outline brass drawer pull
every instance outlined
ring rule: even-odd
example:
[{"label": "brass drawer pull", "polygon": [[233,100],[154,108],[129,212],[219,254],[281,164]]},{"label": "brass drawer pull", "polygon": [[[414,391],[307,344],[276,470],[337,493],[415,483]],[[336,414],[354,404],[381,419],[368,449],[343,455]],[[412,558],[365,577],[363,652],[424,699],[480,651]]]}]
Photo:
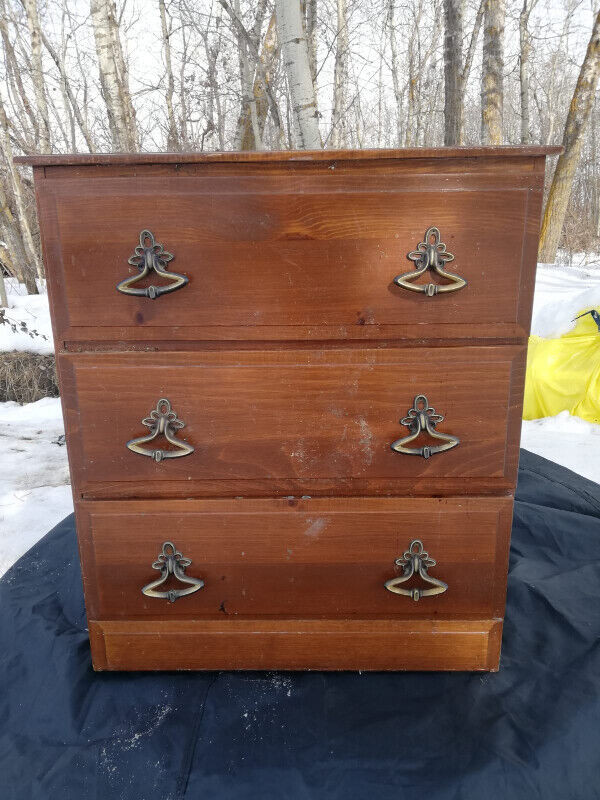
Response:
[{"label": "brass drawer pull", "polygon": [[[151,411],[149,416],[142,420],[142,424],[150,429],[150,434],[128,441],[126,447],[133,452],[145,456],[151,457],[157,462],[167,458],[176,458],[185,456],[194,452],[194,447],[183,440],[176,438],[176,431],[184,427],[185,423],[177,418],[176,413],[172,410],[168,399],[162,398],[158,401],[155,409]],[[162,434],[167,441],[177,449],[173,450],[149,449],[141,446],[154,440]]]},{"label": "brass drawer pull", "polygon": [[[408,412],[407,416],[400,420],[400,424],[407,426],[411,432],[411,434],[392,443],[390,448],[397,453],[412,455],[419,455],[427,459],[432,455],[452,449],[461,442],[456,436],[436,432],[436,425],[444,420],[444,416],[436,413],[434,408],[429,406],[427,397],[423,395],[416,395],[413,407]],[[406,447],[422,433],[426,433],[434,439],[442,441],[444,444],[434,445],[426,445],[416,448]]]},{"label": "brass drawer pull", "polygon": [[[410,544],[408,549],[403,555],[395,561],[396,565],[403,567],[403,572],[402,576],[387,581],[384,585],[387,590],[394,593],[410,597],[416,602],[422,597],[432,596],[444,593],[448,589],[448,585],[442,581],[433,577],[428,574],[428,568],[435,566],[436,562],[425,550],[421,540],[413,540]],[[418,575],[424,581],[432,588],[405,588],[401,585],[405,583],[414,575]]]},{"label": "brass drawer pull", "polygon": [[[143,587],[141,591],[144,595],[155,598],[168,599],[172,604],[178,598],[196,592],[204,586],[205,581],[185,575],[185,569],[192,564],[190,559],[185,557],[177,550],[172,542],[167,541],[162,544],[162,550],[157,559],[152,565],[153,569],[160,570],[161,574],[159,578]],[[157,588],[166,582],[170,575],[184,584],[188,584],[188,588],[178,589],[172,589],[165,591],[156,591]]]},{"label": "brass drawer pull", "polygon": [[[411,291],[425,293],[428,297],[441,293],[448,293],[456,291],[466,286],[468,282],[461,277],[444,269],[444,265],[454,260],[454,255],[447,251],[445,243],[441,241],[440,230],[436,227],[431,225],[427,230],[423,241],[417,245],[417,249],[408,253],[407,258],[415,263],[416,270],[394,277],[394,283]],[[429,269],[439,276],[451,282],[447,284],[430,283],[426,284],[416,284],[411,282]]]},{"label": "brass drawer pull", "polygon": [[[189,282],[187,277],[178,273],[168,271],[167,265],[175,256],[164,250],[163,245],[156,242],[153,233],[148,230],[142,230],[139,239],[139,245],[135,247],[134,253],[128,260],[129,264],[138,268],[141,274],[131,276],[117,284],[117,290],[126,295],[143,296],[153,299],[183,287]],[[171,282],[164,285],[133,288],[135,284],[153,273]]]}]

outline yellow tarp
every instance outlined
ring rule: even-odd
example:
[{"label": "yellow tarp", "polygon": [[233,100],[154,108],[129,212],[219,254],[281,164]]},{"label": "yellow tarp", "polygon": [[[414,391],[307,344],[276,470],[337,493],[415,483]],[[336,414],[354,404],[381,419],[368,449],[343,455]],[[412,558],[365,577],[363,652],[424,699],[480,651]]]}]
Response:
[{"label": "yellow tarp", "polygon": [[[575,328],[557,339],[545,339],[535,336],[529,338],[523,418],[527,420],[556,415],[564,409],[592,423],[600,423],[600,332],[592,316],[588,314],[577,320]],[[581,314],[588,309],[582,309]]]}]

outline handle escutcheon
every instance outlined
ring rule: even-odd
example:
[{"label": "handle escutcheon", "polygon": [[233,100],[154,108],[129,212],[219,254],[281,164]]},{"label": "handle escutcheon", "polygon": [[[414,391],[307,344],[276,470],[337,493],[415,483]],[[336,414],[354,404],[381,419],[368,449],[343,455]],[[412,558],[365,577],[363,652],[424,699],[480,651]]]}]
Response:
[{"label": "handle escutcheon", "polygon": [[[395,277],[394,283],[410,291],[423,293],[427,296],[453,292],[461,289],[467,286],[467,281],[458,275],[445,270],[445,264],[454,260],[454,255],[447,251],[445,243],[441,241],[441,235],[438,227],[432,226],[426,230],[424,240],[418,244],[416,249],[408,253],[407,258],[415,263],[417,269]],[[425,284],[416,284],[412,282],[429,269],[434,273],[451,282],[446,284],[431,283]]]},{"label": "handle escutcheon", "polygon": [[[168,541],[163,543],[161,552],[152,565],[153,569],[160,570],[161,574],[160,578],[144,586],[141,591],[145,596],[163,599],[168,599],[172,604],[178,598],[196,592],[204,586],[205,581],[185,575],[185,569],[192,564],[190,559],[185,557],[177,550],[172,542]],[[165,583],[171,574],[176,579],[187,586],[182,589],[172,589],[165,591],[157,591],[158,587]]]},{"label": "handle escutcheon", "polygon": [[[117,290],[125,295],[142,296],[154,299],[164,294],[172,292],[183,287],[189,282],[186,276],[168,270],[167,265],[175,256],[164,250],[163,245],[156,242],[152,232],[146,229],[141,231],[139,239],[139,245],[135,247],[134,253],[128,260],[129,264],[138,268],[141,274],[130,276],[117,284]],[[149,275],[154,274],[170,282],[165,285],[161,285],[135,288],[135,284]]]},{"label": "handle escutcheon", "polygon": [[[423,597],[433,596],[444,593],[448,589],[448,585],[442,581],[433,577],[428,574],[428,568],[435,566],[436,562],[424,549],[422,541],[414,539],[410,544],[408,550],[394,562],[403,568],[402,576],[387,581],[384,585],[387,590],[393,593],[410,597],[415,601],[419,601]],[[406,588],[402,585],[410,580],[414,575],[418,575],[428,586],[427,588]]]},{"label": "handle escutcheon", "polygon": [[[453,435],[441,433],[436,430],[436,425],[444,420],[444,416],[436,413],[435,408],[429,406],[427,397],[423,395],[416,395],[414,402],[414,406],[408,411],[407,416],[400,420],[400,424],[408,427],[411,433],[407,436],[392,443],[390,448],[395,452],[410,455],[418,455],[427,459],[432,455],[452,449],[460,443],[460,439]],[[422,433],[426,433],[433,439],[443,443],[435,445],[427,445],[416,448],[406,447],[419,437]]]},{"label": "handle escutcheon", "polygon": [[[194,452],[194,447],[183,440],[176,437],[176,431],[184,427],[185,423],[177,417],[176,413],[171,409],[171,405],[168,399],[162,397],[158,402],[155,409],[151,411],[149,416],[142,420],[142,424],[150,429],[150,434],[128,441],[125,446],[133,452],[145,456],[151,457],[157,462],[170,458],[176,458],[189,455]],[[162,435],[175,449],[166,450],[160,449],[149,449],[142,446]]]}]

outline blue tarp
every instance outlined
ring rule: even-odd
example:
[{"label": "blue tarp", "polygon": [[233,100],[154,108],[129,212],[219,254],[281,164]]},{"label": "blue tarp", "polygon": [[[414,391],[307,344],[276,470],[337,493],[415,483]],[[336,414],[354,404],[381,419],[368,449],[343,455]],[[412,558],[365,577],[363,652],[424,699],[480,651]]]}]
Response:
[{"label": "blue tarp", "polygon": [[534,800],[590,800],[600,796],[600,487],[528,452],[522,453],[515,513],[502,660],[500,673],[94,673],[91,667],[73,517],[63,520],[0,580],[0,797],[4,800],[170,800],[190,798],[209,800],[368,800]]}]

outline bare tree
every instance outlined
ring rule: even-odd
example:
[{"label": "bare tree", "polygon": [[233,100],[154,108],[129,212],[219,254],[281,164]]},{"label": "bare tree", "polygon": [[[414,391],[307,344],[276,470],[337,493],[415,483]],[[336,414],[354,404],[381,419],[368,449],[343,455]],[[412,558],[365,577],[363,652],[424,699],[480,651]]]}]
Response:
[{"label": "bare tree", "polygon": [[[252,91],[255,114],[254,121],[248,111],[241,119],[242,126],[240,138],[241,150],[247,150],[258,149],[262,141],[269,111],[269,93],[272,97],[271,83],[279,52],[277,45],[277,29],[275,12],[273,13],[269,21],[257,62],[252,87]],[[283,138],[278,108],[274,115],[274,121],[278,134],[280,146],[283,146]]]},{"label": "bare tree", "polygon": [[588,47],[579,75],[571,103],[564,131],[563,142],[564,151],[559,158],[552,182],[545,209],[541,231],[539,256],[541,261],[552,263],[555,259],[572,189],[575,172],[580,159],[583,137],[593,106],[600,70],[600,10],[596,17]]},{"label": "bare tree", "polygon": [[137,151],[138,141],[135,112],[132,104],[128,81],[128,73],[122,49],[114,0],[91,0],[90,6],[103,99],[106,105],[113,146],[116,151]]},{"label": "bare tree", "polygon": [[35,245],[25,203],[25,194],[20,173],[13,161],[13,155],[10,137],[8,120],[4,106],[0,100],[0,150],[7,166],[10,191],[14,199],[15,215],[4,210],[6,224],[11,218],[16,221],[11,225],[11,232],[16,233],[17,225],[22,247],[22,254],[25,259],[22,263],[28,265],[41,280],[44,276],[40,255]]},{"label": "bare tree", "polygon": [[174,110],[174,101],[175,85],[172,61],[171,48],[171,29],[167,19],[167,13],[165,0],[158,0],[165,65],[166,88],[165,95],[165,102],[167,110],[167,148],[170,150],[179,150],[180,146],[177,127]]},{"label": "bare tree", "polygon": [[31,75],[39,120],[39,137],[38,148],[43,153],[50,153],[50,126],[42,60],[41,34],[40,23],[37,4],[37,0],[24,0],[24,4],[30,36],[31,46]]},{"label": "bare tree", "polygon": [[538,0],[524,0],[519,19],[519,39],[520,43],[519,70],[521,114],[521,144],[527,144],[531,141],[530,120],[530,71],[531,39],[528,26],[531,13]]},{"label": "bare tree", "polygon": [[296,125],[300,149],[318,149],[323,147],[319,128],[317,103],[315,89],[311,74],[308,50],[300,4],[300,0],[275,0],[279,40],[281,44],[291,100],[293,114]]},{"label": "bare tree", "polygon": [[462,132],[463,95],[462,74],[463,7],[462,0],[444,0],[444,81],[445,91],[444,114],[444,142],[446,146],[460,144]]},{"label": "bare tree", "polygon": [[317,72],[317,0],[306,0],[305,4],[306,12],[306,28],[310,67],[313,83],[316,82]]},{"label": "bare tree", "polygon": [[482,108],[481,117],[481,138],[483,144],[494,145],[503,144],[503,104],[504,96],[503,87],[504,53],[505,0],[486,0],[484,11],[484,30],[481,103]]},{"label": "bare tree", "polygon": [[346,116],[348,72],[347,62],[349,45],[348,34],[348,26],[346,0],[336,0],[337,20],[334,77],[333,109],[332,116],[331,145],[334,148],[344,147],[347,143],[346,124]]},{"label": "bare tree", "polygon": [[399,71],[400,67],[395,28],[395,0],[388,0],[388,26],[391,56],[391,61],[390,70],[391,72],[396,114],[395,139],[394,143],[398,145],[402,142],[403,98],[403,94],[400,86]]}]

